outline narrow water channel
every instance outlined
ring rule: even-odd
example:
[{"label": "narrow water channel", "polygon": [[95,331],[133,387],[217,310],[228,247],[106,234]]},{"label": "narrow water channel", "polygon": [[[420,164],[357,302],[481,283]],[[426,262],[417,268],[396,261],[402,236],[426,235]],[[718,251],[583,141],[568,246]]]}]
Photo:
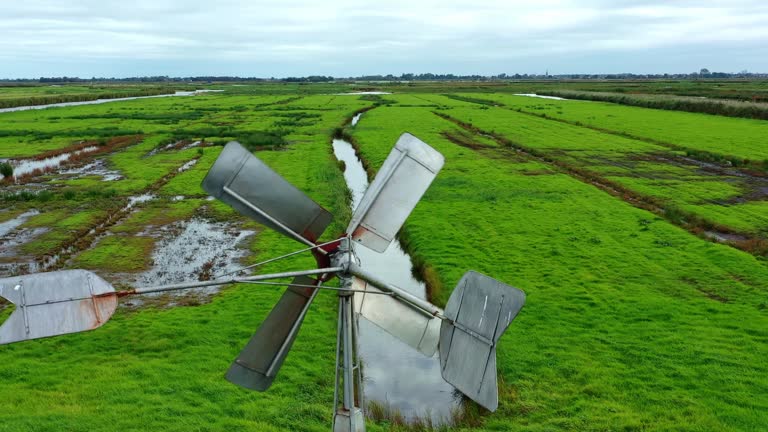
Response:
[{"label": "narrow water channel", "polygon": [[[450,423],[452,411],[459,410],[459,400],[453,387],[442,379],[438,354],[430,358],[426,357],[363,318],[359,320],[360,335],[359,346],[363,364],[364,392],[367,401],[374,401],[400,413],[408,420],[431,418],[434,424]],[[362,246],[355,249],[365,269],[421,298],[426,298],[426,286],[412,276],[412,263],[409,255],[402,250],[399,243],[395,239],[384,253],[378,253]],[[344,161],[346,167],[344,176],[352,195],[351,208],[355,209],[368,187],[367,175],[351,144],[345,140],[333,139],[333,148],[336,159]],[[359,115],[353,121],[355,125],[359,119]]]},{"label": "narrow water channel", "polygon": [[22,106],[6,108],[0,108],[0,113],[21,111],[43,109],[58,107],[63,107],[84,105],[99,104],[111,102],[131,100],[142,99],[180,96],[193,96],[199,94],[213,92],[221,92],[225,90],[216,90],[204,89],[206,90],[184,91],[177,91],[171,94],[166,94],[147,96],[127,97],[121,98],[99,99],[86,101],[68,102],[39,105]]}]

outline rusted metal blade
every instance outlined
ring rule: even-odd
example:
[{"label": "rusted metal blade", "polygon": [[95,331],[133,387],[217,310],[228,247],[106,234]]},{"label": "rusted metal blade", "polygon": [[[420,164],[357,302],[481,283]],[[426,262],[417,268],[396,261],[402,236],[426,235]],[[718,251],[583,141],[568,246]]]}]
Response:
[{"label": "rusted metal blade", "polygon": [[226,375],[227,380],[242,387],[259,391],[265,391],[270,387],[285,359],[301,326],[305,315],[319,289],[296,285],[318,285],[317,281],[306,276],[299,276],[294,279],[289,287],[230,367]]},{"label": "rusted metal blade", "polygon": [[378,252],[384,252],[444,164],[444,158],[440,153],[411,134],[406,133],[401,136],[383,164],[375,178],[366,191],[354,213],[346,232],[357,242]]},{"label": "rusted metal blade", "polygon": [[34,274],[0,279],[0,295],[14,304],[16,308],[0,328],[0,344],[4,344],[90,330],[100,327],[111,317],[117,307],[117,295],[112,286],[94,273],[83,270],[66,270],[60,271]]},{"label": "rusted metal blade", "polygon": [[443,378],[463,393],[490,411],[495,411],[498,405],[498,397],[496,363],[496,344],[525,303],[525,295],[523,291],[471,270],[464,275],[451,295],[445,310],[446,320],[442,321],[439,344],[441,365]]},{"label": "rusted metal blade", "polygon": [[227,144],[202,182],[202,188],[211,195],[229,205],[242,214],[268,227],[305,244],[314,245],[332,219],[332,215],[306,195],[275,172],[241,145],[234,141]]},{"label": "rusted metal blade", "polygon": [[440,319],[429,313],[406,302],[401,301],[391,296],[381,295],[382,291],[358,277],[353,277],[352,289],[365,291],[354,295],[354,310],[369,321],[424,355],[431,358],[437,350],[440,331]]}]

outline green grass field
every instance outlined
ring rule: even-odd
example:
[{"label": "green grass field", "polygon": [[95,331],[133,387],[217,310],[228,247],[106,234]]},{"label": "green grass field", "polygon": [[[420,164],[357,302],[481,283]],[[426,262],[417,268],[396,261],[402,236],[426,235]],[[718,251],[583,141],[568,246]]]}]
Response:
[{"label": "green grass field", "polygon": [[649,141],[668,144],[686,149],[705,151],[733,158],[750,160],[761,162],[768,159],[768,150],[761,145],[760,139],[768,134],[768,123],[760,120],[738,119],[719,116],[624,106],[610,103],[572,100],[563,101],[504,95],[484,95],[480,94],[476,97],[499,102],[507,107],[529,113],[605,130]]},{"label": "green grass field", "polygon": [[[324,239],[340,234],[350,216],[346,186],[330,145],[332,137],[356,111],[369,108],[355,128],[344,128],[370,167],[378,168],[401,133],[411,132],[444,154],[447,164],[405,225],[403,240],[433,292],[432,301],[443,306],[461,275],[471,268],[525,290],[527,304],[501,341],[498,352],[500,400],[499,411],[466,418],[447,430],[548,431],[657,431],[762,430],[768,422],[768,270],[764,256],[698,237],[676,218],[642,209],[638,196],[762,239],[768,229],[768,209],[751,182],[725,169],[713,172],[680,162],[688,149],[738,157],[761,161],[766,136],[760,121],[653,110],[603,103],[550,101],[510,96],[517,88],[461,92],[456,85],[403,85],[405,92],[377,97],[333,95],[350,88],[336,85],[272,85],[227,87],[224,93],[153,99],[0,114],[0,158],[25,158],[60,149],[81,141],[104,141],[123,136],[140,136],[140,141],[97,156],[124,178],[106,183],[97,174],[71,178],[54,171],[37,176],[24,185],[0,184],[0,224],[32,209],[39,210],[19,228],[45,230],[13,250],[21,257],[41,258],[66,251],[59,267],[91,269],[110,279],[147,270],[158,239],[151,230],[195,217],[226,222],[236,229],[254,230],[248,263],[293,251],[299,245],[244,219],[223,205],[207,199],[199,184],[226,141],[236,139],[336,216]],[[109,323],[96,331],[0,347],[0,431],[327,431],[332,418],[336,299],[329,293],[320,294],[273,387],[266,393],[249,392],[225,382],[223,374],[282,293],[281,289],[237,285],[226,288],[208,300],[170,308],[162,297],[141,307],[121,308]],[[264,272],[312,267],[314,261],[305,256],[264,267]],[[367,422],[370,431],[419,429],[386,422]],[[145,194],[156,197],[126,210],[129,198]],[[607,193],[600,182],[627,189],[624,193]],[[472,98],[504,103],[497,108]],[[731,130],[731,142],[716,140]]]},{"label": "green grass field", "polygon": [[[445,115],[502,138],[519,147],[572,168],[600,181],[608,181],[642,197],[646,197],[658,205],[679,209],[704,220],[702,224],[708,229],[714,226],[755,235],[764,238],[768,232],[768,214],[763,187],[767,186],[764,173],[749,169],[740,169],[727,164],[716,165],[709,159],[696,158],[695,153],[700,150],[725,155],[732,146],[721,143],[717,146],[705,144],[695,145],[692,139],[680,139],[680,143],[687,142],[688,152],[660,144],[649,138],[641,139],[628,137],[609,128],[618,126],[644,131],[651,137],[653,128],[671,130],[668,140],[674,140],[686,118],[695,117],[697,125],[691,124],[692,135],[704,136],[709,128],[705,126],[711,117],[715,136],[724,137],[729,130],[735,137],[743,136],[740,143],[746,156],[751,147],[753,154],[762,154],[761,133],[768,123],[759,121],[712,116],[703,114],[677,113],[616,105],[614,114],[607,114],[611,104],[579,101],[551,101],[563,106],[573,106],[585,114],[590,107],[595,107],[594,123],[602,121],[601,113],[611,119],[601,124],[600,130],[577,123],[564,123],[552,114],[545,118],[533,114],[533,106],[554,110],[560,105],[549,105],[550,101],[523,97],[490,96],[483,100],[499,99],[505,106],[491,106],[477,102],[470,96],[451,97],[430,95],[428,99],[440,105],[436,113]],[[643,125],[654,125],[643,130]],[[514,100],[519,106],[511,105]]]}]

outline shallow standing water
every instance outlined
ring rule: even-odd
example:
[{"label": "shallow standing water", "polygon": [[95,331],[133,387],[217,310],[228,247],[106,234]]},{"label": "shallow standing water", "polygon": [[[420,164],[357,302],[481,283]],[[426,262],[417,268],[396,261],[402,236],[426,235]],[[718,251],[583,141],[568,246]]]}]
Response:
[{"label": "shallow standing water", "polygon": [[24,258],[17,256],[17,247],[23,244],[47,231],[47,228],[20,228],[29,218],[40,213],[36,210],[30,210],[0,224],[0,277],[7,277],[16,274],[20,272],[25,273],[32,272],[37,269],[37,263],[31,258]]},{"label": "shallow standing water", "polygon": [[[65,153],[39,160],[32,159],[10,160],[2,160],[8,162],[13,166],[13,175],[17,177],[31,173],[37,170],[47,170],[59,167],[61,165],[68,160],[74,155],[78,155],[95,151],[100,148],[96,146],[90,146],[77,151]],[[3,175],[0,175],[0,179],[2,179]]]},{"label": "shallow standing water", "polygon": [[568,99],[560,97],[552,96],[540,95],[533,93],[525,93],[521,94],[513,94],[516,96],[521,96],[538,98],[554,100],[568,100]]},{"label": "shallow standing water", "polygon": [[[196,279],[206,280],[214,275],[233,271],[241,268],[240,259],[247,255],[248,249],[238,247],[246,238],[254,234],[254,231],[238,229],[225,223],[219,223],[193,218],[193,219],[174,223],[160,228],[153,234],[161,237],[152,255],[153,268],[139,275],[136,281],[138,286],[153,286],[184,282]],[[196,292],[210,294],[218,291],[219,285],[192,290]],[[182,296],[190,290],[179,291]]]},{"label": "shallow standing water", "polygon": [[[453,411],[459,409],[459,401],[452,386],[442,379],[438,354],[431,357],[426,357],[365,319],[359,319],[360,332],[359,345],[363,366],[365,396],[367,401],[376,401],[398,411],[408,419],[430,417],[435,424],[449,422]],[[412,261],[395,239],[384,253],[378,253],[359,245],[355,250],[365,269],[393,284],[421,298],[426,298],[426,286],[412,277]],[[346,167],[344,177],[352,194],[352,210],[356,208],[368,186],[367,175],[351,144],[344,140],[333,139],[334,153],[337,159],[344,161]]]}]

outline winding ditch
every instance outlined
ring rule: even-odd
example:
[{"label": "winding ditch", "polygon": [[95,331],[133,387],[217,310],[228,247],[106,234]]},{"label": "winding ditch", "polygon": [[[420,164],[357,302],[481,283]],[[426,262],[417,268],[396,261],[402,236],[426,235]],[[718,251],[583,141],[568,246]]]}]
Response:
[{"label": "winding ditch", "polygon": [[[408,421],[429,419],[433,424],[450,423],[452,417],[460,408],[460,397],[452,386],[442,379],[439,358],[437,352],[432,358],[424,356],[378,327],[364,319],[359,319],[360,336],[359,347],[363,365],[365,400],[372,401],[392,418],[401,415]],[[378,253],[364,247],[357,247],[356,252],[367,270],[397,286],[423,299],[427,297],[425,284],[412,276],[413,265],[410,257],[395,239],[384,253]],[[352,196],[351,207],[354,211],[368,187],[368,176],[353,146],[346,140],[335,138],[332,142],[334,156],[345,164],[344,177]],[[360,113],[352,118],[352,125],[356,125],[360,119]]]}]

